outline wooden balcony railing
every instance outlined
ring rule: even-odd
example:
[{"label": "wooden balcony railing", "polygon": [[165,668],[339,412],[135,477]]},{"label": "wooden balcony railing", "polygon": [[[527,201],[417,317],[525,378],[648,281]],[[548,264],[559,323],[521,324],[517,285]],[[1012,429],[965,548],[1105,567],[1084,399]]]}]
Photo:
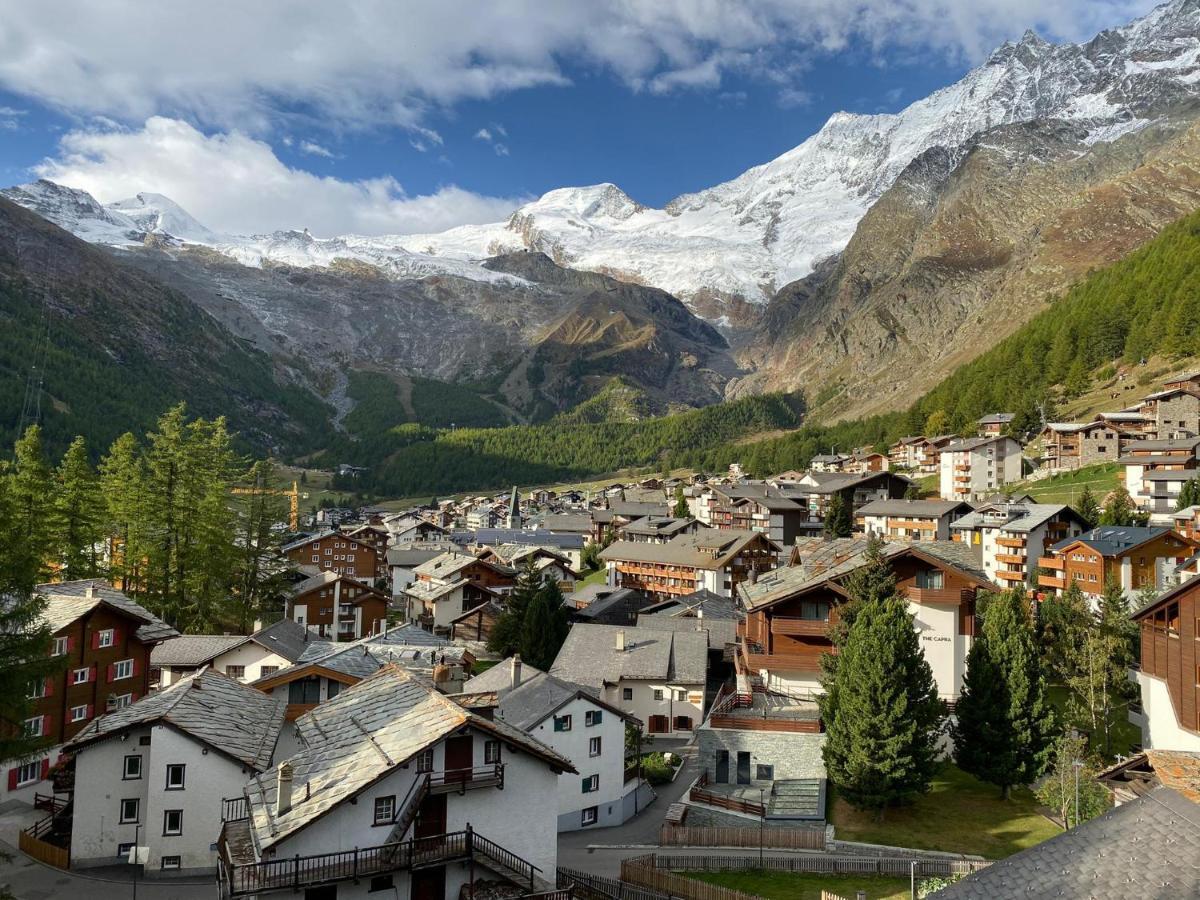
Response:
[{"label": "wooden balcony railing", "polygon": [[832,644],[811,651],[771,654],[751,649],[744,641],[740,648],[746,665],[752,672],[764,669],[784,671],[806,671],[815,672],[821,670],[821,657],[827,653],[836,652]]},{"label": "wooden balcony railing", "polygon": [[1026,578],[1025,572],[1015,572],[1003,570],[996,570],[995,577],[1001,580],[1009,582],[1024,582]]},{"label": "wooden balcony railing", "polygon": [[996,561],[1001,563],[1019,565],[1025,565],[1027,561],[1025,556],[1015,554],[997,553],[995,555]]},{"label": "wooden balcony railing", "polygon": [[1065,570],[1065,558],[1056,556],[1040,557],[1038,560],[1038,567],[1060,571]]},{"label": "wooden balcony railing", "polygon": [[1041,587],[1056,589],[1066,589],[1065,578],[1060,575],[1054,576],[1042,574],[1038,578],[1038,585]]},{"label": "wooden balcony railing", "polygon": [[222,823],[227,822],[243,820],[249,817],[248,805],[245,797],[236,797],[222,800]]},{"label": "wooden balcony railing", "polygon": [[905,592],[910,601],[917,603],[955,603],[968,602],[974,599],[974,592],[969,590],[950,588],[930,588],[908,587]]},{"label": "wooden balcony railing", "polygon": [[497,763],[469,768],[455,769],[429,773],[429,792],[433,794],[460,793],[481,788],[496,787],[503,789],[504,783],[504,763]]},{"label": "wooden balcony railing", "polygon": [[796,617],[775,616],[770,619],[770,629],[773,634],[808,636],[825,636],[829,628],[829,620],[807,619]]},{"label": "wooden balcony railing", "polygon": [[995,541],[997,545],[1012,548],[1024,548],[1026,545],[1026,538],[1002,537],[997,537]]}]

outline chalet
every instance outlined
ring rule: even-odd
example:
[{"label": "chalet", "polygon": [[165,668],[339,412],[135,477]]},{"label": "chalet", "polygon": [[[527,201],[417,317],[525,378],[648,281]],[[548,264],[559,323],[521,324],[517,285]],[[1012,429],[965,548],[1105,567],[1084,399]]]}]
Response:
[{"label": "chalet", "polygon": [[582,551],[588,540],[580,533],[561,533],[539,529],[528,531],[508,529],[483,529],[470,533],[458,533],[451,535],[461,546],[471,552],[478,552],[504,544],[520,544],[537,547],[543,547],[557,553],[566,558],[573,569],[577,571],[581,568]]},{"label": "chalet", "polygon": [[353,577],[326,570],[291,587],[285,601],[285,615],[317,636],[337,640],[354,640],[383,629],[386,622],[390,596]]},{"label": "chalet", "polygon": [[1200,449],[1200,438],[1146,440],[1129,443],[1124,455],[1118,460],[1124,467],[1125,486],[1135,504],[1152,515],[1165,516],[1174,510],[1183,484],[1199,475],[1197,454]]},{"label": "chalet", "polygon": [[297,661],[307,646],[310,634],[304,626],[290,619],[284,619],[247,635],[185,635],[155,646],[150,657],[151,670],[158,672],[158,687],[164,688],[204,667],[243,682],[266,676]]},{"label": "chalet", "polygon": [[690,535],[681,535],[664,544],[648,544],[618,541],[601,552],[600,557],[607,565],[607,581],[610,587],[626,587],[641,590],[652,597],[661,599],[705,589],[722,596],[730,596],[736,585],[754,572],[764,571],[774,566],[776,557],[781,550],[781,546],[758,532],[710,529]]},{"label": "chalet", "polygon": [[855,451],[844,465],[844,472],[860,473],[887,471],[890,466],[890,459],[888,455],[868,448],[864,448]]},{"label": "chalet", "polygon": [[1200,752],[1200,644],[1200,580],[1192,579],[1163,594],[1133,613],[1133,618],[1140,628],[1140,664],[1135,673],[1141,695],[1140,723],[1143,747]]},{"label": "chalet", "polygon": [[470,555],[456,552],[447,552],[414,569],[415,581],[404,590],[409,602],[409,620],[432,630],[448,631],[452,620],[488,599],[494,598],[508,591],[514,583],[516,572],[511,568]]},{"label": "chalet", "polygon": [[1181,439],[1200,435],[1200,390],[1187,381],[1187,386],[1167,387],[1160,391],[1143,398],[1139,411],[1147,418],[1154,422],[1154,431],[1157,439]]},{"label": "chalet", "polygon": [[1020,480],[1022,476],[1022,447],[1013,438],[1004,436],[985,436],[954,441],[942,448],[939,458],[940,497],[945,500],[968,501],[989,495],[1006,485]]},{"label": "chalet", "polygon": [[[833,649],[827,630],[838,620],[838,608],[846,599],[846,579],[865,564],[866,538],[856,537],[825,541],[817,538],[798,544],[789,565],[763,575],[756,582],[741,585],[739,595],[748,615],[740,627],[736,669],[766,689],[794,696],[820,692],[821,657]],[[906,595],[941,697],[953,701],[959,694],[975,625],[976,592],[994,589],[969,548],[950,541],[888,543],[882,548],[899,590]]]},{"label": "chalet", "polygon": [[591,512],[592,524],[591,540],[598,543],[603,543],[608,533],[615,534],[621,528],[636,520],[647,516],[666,517],[671,516],[671,510],[665,502],[612,500],[606,509],[596,509]]},{"label": "chalet", "polygon": [[819,454],[812,457],[809,466],[811,471],[823,473],[843,473],[851,457],[845,454],[829,453],[831,454]]},{"label": "chalet", "polygon": [[956,435],[943,435],[931,437],[917,436],[903,437],[890,447],[888,455],[892,467],[912,470],[922,474],[934,474],[937,470],[937,458],[941,448],[955,439]]},{"label": "chalet", "polygon": [[1097,419],[1114,426],[1128,435],[1132,439],[1148,439],[1154,437],[1155,422],[1153,418],[1147,417],[1142,413],[1139,408],[1097,413]]},{"label": "chalet", "polygon": [[1172,515],[1172,520],[1176,531],[1186,539],[1200,545],[1200,506],[1194,505],[1175,511]]},{"label": "chalet", "polygon": [[1003,435],[1016,416],[1012,413],[999,412],[985,415],[977,419],[978,436],[983,437],[993,437]]},{"label": "chalet", "polygon": [[552,890],[557,860],[557,818],[558,775],[577,772],[571,762],[515,727],[468,710],[398,667],[387,666],[296,721],[304,748],[243,786],[244,816],[225,822],[218,843],[222,897],[293,895],[302,889],[311,897],[405,896],[426,900],[454,900],[488,882],[499,883],[502,896]]},{"label": "chalet", "polygon": [[1039,587],[1060,593],[1075,582],[1087,598],[1098,600],[1110,579],[1119,584],[1128,598],[1149,588],[1160,591],[1172,580],[1178,567],[1193,555],[1197,545],[1169,527],[1153,527],[1100,526],[1089,531],[1063,540],[1051,547],[1050,553],[1038,560],[1039,567],[1047,571],[1038,578]]},{"label": "chalet", "polygon": [[913,483],[910,479],[892,472],[880,472],[859,474],[845,473],[828,474],[810,471],[798,482],[783,489],[784,496],[808,506],[810,521],[823,521],[830,501],[835,494],[840,495],[844,504],[855,514],[863,506],[877,500],[903,498]]},{"label": "chalet", "polygon": [[391,539],[391,535],[388,529],[382,525],[368,523],[349,528],[343,529],[343,533],[347,536],[372,546],[376,553],[377,567],[374,577],[381,578],[386,576],[386,570],[385,553]]},{"label": "chalet", "polygon": [[517,654],[467,680],[463,687],[465,693],[477,694],[491,692],[500,693],[543,673],[540,669],[522,661]]},{"label": "chalet", "polygon": [[223,798],[237,796],[246,781],[269,768],[284,719],[284,704],[207,667],[179,680],[164,689],[90,723],[64,748],[73,756],[74,784],[71,808],[70,855],[72,869],[111,865],[127,858],[134,845],[147,848],[143,871],[147,877],[214,873],[218,862],[212,839],[220,832],[226,808]]},{"label": "chalet", "polygon": [[1034,582],[1037,576],[1039,559],[1049,555],[1051,548],[1059,542],[1078,535],[1085,530],[1085,523],[1074,509],[1064,504],[1038,504],[1023,497],[985,503],[953,522],[950,527],[952,540],[970,547],[977,565],[998,585],[1007,588]]},{"label": "chalet", "polygon": [[485,643],[490,639],[492,632],[504,611],[504,607],[496,599],[488,599],[451,620],[449,631],[449,636],[452,641],[461,642],[471,641]]},{"label": "chalet", "polygon": [[640,778],[638,765],[625,765],[626,726],[640,727],[640,722],[617,707],[598,698],[579,687],[544,672],[522,679],[519,659],[515,657],[498,667],[512,675],[510,684],[500,690],[494,718],[519,729],[574,763],[577,772],[560,774],[558,781],[558,830],[562,832],[624,824],[655,796]]},{"label": "chalet", "polygon": [[572,591],[579,576],[578,572],[572,567],[571,560],[552,546],[543,546],[525,543],[505,543],[485,548],[478,557],[483,560],[493,562],[517,571],[528,565],[532,565],[538,573],[545,577],[553,578],[564,592]]},{"label": "chalet", "polygon": [[176,638],[179,633],[119,591],[98,579],[39,585],[35,590],[46,601],[39,618],[53,636],[52,655],[66,658],[63,671],[31,685],[32,712],[23,724],[27,734],[43,737],[46,750],[19,765],[9,764],[6,799],[21,791],[21,796],[31,796],[35,787],[46,778],[58,747],[74,737],[98,716],[131,705],[150,691],[150,659],[153,648],[164,640]]},{"label": "chalet", "polygon": [[711,523],[720,529],[755,531],[782,545],[790,545],[797,537],[810,535],[820,530],[821,523],[810,519],[810,512],[805,498],[796,499],[786,496],[781,489],[768,484],[755,483],[713,488],[712,493],[715,500],[709,514]]},{"label": "chalet", "polygon": [[326,531],[307,537],[301,538],[283,546],[280,551],[295,565],[353,577],[365,583],[373,583],[382,564],[382,556],[372,544],[335,531]]},{"label": "chalet", "polygon": [[918,449],[925,439],[921,436],[906,436],[900,438],[889,447],[888,455],[891,465],[898,468],[913,469],[917,468]]},{"label": "chalet", "polygon": [[958,501],[901,499],[897,500],[878,500],[859,508],[856,515],[857,525],[866,533],[876,535],[888,540],[912,540],[921,541],[950,539],[950,524],[973,510],[968,503]]},{"label": "chalet", "polygon": [[447,540],[447,529],[438,524],[426,520],[408,517],[397,520],[388,520],[387,525],[391,537],[390,542],[392,546],[432,541]]},{"label": "chalet", "polygon": [[705,527],[696,519],[688,517],[683,518],[647,516],[635,520],[621,527],[616,533],[618,540],[647,543],[664,543],[681,534],[692,534]]},{"label": "chalet", "polygon": [[614,626],[577,624],[571,629],[550,670],[550,674],[586,689],[596,697],[644,723],[650,734],[690,734],[704,715],[708,644],[704,633],[665,631]]},{"label": "chalet", "polygon": [[1126,432],[1114,424],[1101,419],[1084,423],[1051,423],[1046,425],[1040,436],[1043,443],[1043,467],[1053,472],[1070,471],[1085,466],[1118,460]]},{"label": "chalet", "polygon": [[644,592],[631,588],[612,588],[606,585],[591,584],[573,594],[566,600],[571,611],[571,621],[595,624],[634,626],[636,622],[638,611],[651,601]]},{"label": "chalet", "polygon": [[416,580],[415,569],[446,552],[460,550],[459,546],[447,540],[431,542],[414,542],[394,546],[388,549],[385,557],[388,567],[393,597],[398,597],[404,593],[404,589]]}]

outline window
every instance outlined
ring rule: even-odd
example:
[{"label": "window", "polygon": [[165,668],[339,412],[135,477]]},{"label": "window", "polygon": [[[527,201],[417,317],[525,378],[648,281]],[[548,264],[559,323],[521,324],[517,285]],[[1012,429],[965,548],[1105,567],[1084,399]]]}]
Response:
[{"label": "window", "polygon": [[106,629],[97,633],[96,646],[100,649],[112,647],[115,642],[115,633],[113,629]]},{"label": "window", "polygon": [[113,681],[133,677],[133,659],[126,659],[113,664]]},{"label": "window", "polygon": [[675,690],[675,700],[678,702],[682,702],[686,701],[686,690]]},{"label": "window", "polygon": [[24,727],[26,736],[39,736],[43,735],[45,718],[44,716],[38,715],[25,720]]},{"label": "window", "polygon": [[260,677],[266,677],[273,674],[278,671],[279,667],[276,665],[262,665],[260,671]]},{"label": "window", "polygon": [[140,800],[137,798],[130,798],[120,800],[120,814],[119,821],[123,824],[138,822],[140,810]]},{"label": "window", "polygon": [[433,772],[433,749],[429,748],[418,754],[416,761],[416,771],[419,773]]},{"label": "window", "polygon": [[916,583],[917,587],[921,589],[944,589],[944,573],[939,570],[920,570],[917,574]]},{"label": "window", "polygon": [[585,726],[589,727],[599,725],[602,721],[602,711],[598,710],[590,710],[585,712]]},{"label": "window", "polygon": [[674,720],[674,730],[691,730],[693,726],[691,717],[685,716],[676,716]]},{"label": "window", "polygon": [[181,866],[181,857],[178,855],[164,855],[161,859],[161,868],[164,870],[178,870]]},{"label": "window", "polygon": [[151,735],[144,735],[139,738],[139,746],[149,746],[151,743]]},{"label": "window", "polygon": [[369,889],[369,893],[384,891],[392,891],[394,888],[394,880],[392,874],[387,875],[371,877]]},{"label": "window", "polygon": [[374,800],[374,825],[380,825],[390,824],[393,822],[395,813],[395,795],[379,797]]},{"label": "window", "polygon": [[170,809],[164,810],[163,823],[163,836],[177,836],[182,834],[182,826],[183,810],[179,809]]},{"label": "window", "polygon": [[118,844],[117,857],[128,860],[130,853],[135,845],[132,841]]},{"label": "window", "polygon": [[327,699],[332,699],[338,695],[342,685],[338,682],[330,680],[327,687]]},{"label": "window", "polygon": [[40,780],[42,771],[42,761],[34,761],[18,767],[17,772],[17,782],[18,786],[29,784]]},{"label": "window", "polygon": [[124,759],[123,780],[136,780],[142,777],[142,755],[126,755]]},{"label": "window", "polygon": [[599,774],[594,774],[582,779],[582,793],[588,793],[598,791],[599,779]]},{"label": "window", "polygon": [[582,810],[581,825],[586,826],[594,824],[598,821],[598,807],[592,806]]},{"label": "window", "polygon": [[830,611],[830,603],[811,601],[805,601],[801,603],[800,614],[802,619],[813,621],[824,621],[828,620]]},{"label": "window", "polygon": [[55,637],[53,647],[53,656],[59,656],[66,655],[69,650],[69,638],[65,636],[60,637]]},{"label": "window", "polygon": [[48,696],[48,680],[46,676],[32,681],[30,688],[29,699],[40,699]]},{"label": "window", "polygon": [[291,682],[288,687],[288,704],[315,704],[319,702],[319,691],[320,685],[317,678],[308,678]]},{"label": "window", "polygon": [[245,677],[245,665],[226,665],[225,674],[234,679],[240,680]]},{"label": "window", "polygon": [[76,685],[88,683],[91,671],[91,667],[81,667],[73,670],[72,677],[72,683]]},{"label": "window", "polygon": [[628,687],[622,689],[622,699],[626,701],[633,701],[633,689]]},{"label": "window", "polygon": [[662,701],[664,698],[664,693],[662,689],[653,689],[653,699],[656,701]]},{"label": "window", "polygon": [[130,705],[133,700],[133,695],[129,693],[118,695],[111,695],[106,702],[106,710],[111,711],[118,710]]},{"label": "window", "polygon": [[1179,634],[1180,614],[1178,602],[1167,605],[1167,627],[1168,633],[1175,634]]},{"label": "window", "polygon": [[569,715],[557,716],[554,717],[554,731],[559,732],[566,732],[572,730],[572,716],[568,714]]},{"label": "window", "polygon": [[166,767],[166,777],[165,790],[182,790],[185,786],[185,764],[168,764]]},{"label": "window", "polygon": [[73,723],[85,720],[88,718],[88,707],[86,704],[71,707],[69,713],[69,721]]},{"label": "window", "polygon": [[773,765],[758,764],[756,768],[756,780],[774,780],[773,769]]},{"label": "window", "polygon": [[501,759],[501,743],[497,740],[487,740],[484,745],[484,760],[486,764],[498,764]]},{"label": "window", "polygon": [[601,744],[602,746],[601,738],[597,736],[590,739],[589,742],[589,757],[595,757],[601,755]]}]

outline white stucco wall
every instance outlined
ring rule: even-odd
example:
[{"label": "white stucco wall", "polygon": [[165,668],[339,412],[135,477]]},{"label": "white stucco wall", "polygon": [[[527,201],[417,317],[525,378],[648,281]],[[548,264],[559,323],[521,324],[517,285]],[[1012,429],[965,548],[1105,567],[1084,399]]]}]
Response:
[{"label": "white stucco wall", "polygon": [[958,634],[958,606],[954,604],[926,603],[910,603],[908,605],[921,639],[921,648],[934,674],[940,697],[947,700],[956,700],[959,695],[966,666],[966,657],[970,647],[971,637]]},{"label": "white stucco wall", "polygon": [[1177,751],[1200,752],[1200,736],[1179,726],[1167,685],[1163,680],[1139,671],[1135,676],[1140,689],[1143,714],[1141,723],[1142,729],[1142,743],[1145,748]]},{"label": "white stucco wall", "polygon": [[[702,723],[704,710],[705,684],[668,684],[662,682],[622,679],[617,686],[606,686],[602,700],[640,720],[645,731],[649,734],[649,716],[654,715],[665,715],[669,717],[671,730],[668,734],[689,735],[691,730],[674,731],[674,716],[688,716],[692,718],[693,730]],[[624,700],[624,691],[627,687],[633,691],[632,700]],[[654,693],[655,689],[663,691],[663,700],[655,700]],[[676,699],[678,690],[684,692],[684,700]]]}]

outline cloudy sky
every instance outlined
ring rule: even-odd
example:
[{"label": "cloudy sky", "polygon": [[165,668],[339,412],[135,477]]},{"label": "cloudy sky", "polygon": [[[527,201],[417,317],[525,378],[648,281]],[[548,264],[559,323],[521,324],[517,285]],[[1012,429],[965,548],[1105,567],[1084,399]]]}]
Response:
[{"label": "cloudy sky", "polygon": [[554,187],[612,181],[643,203],[659,205],[679,194],[722,182],[797,145],[836,111],[891,112],[958,78],[1000,43],[1032,28],[1050,40],[1079,40],[1149,10],[1153,0],[586,0],[411,0],[136,2],[132,0],[0,0],[0,182],[7,184],[45,177],[88,190],[106,203],[144,190],[167,194],[211,227],[236,233],[308,226],[315,234],[420,232],[501,219],[517,204]]}]

